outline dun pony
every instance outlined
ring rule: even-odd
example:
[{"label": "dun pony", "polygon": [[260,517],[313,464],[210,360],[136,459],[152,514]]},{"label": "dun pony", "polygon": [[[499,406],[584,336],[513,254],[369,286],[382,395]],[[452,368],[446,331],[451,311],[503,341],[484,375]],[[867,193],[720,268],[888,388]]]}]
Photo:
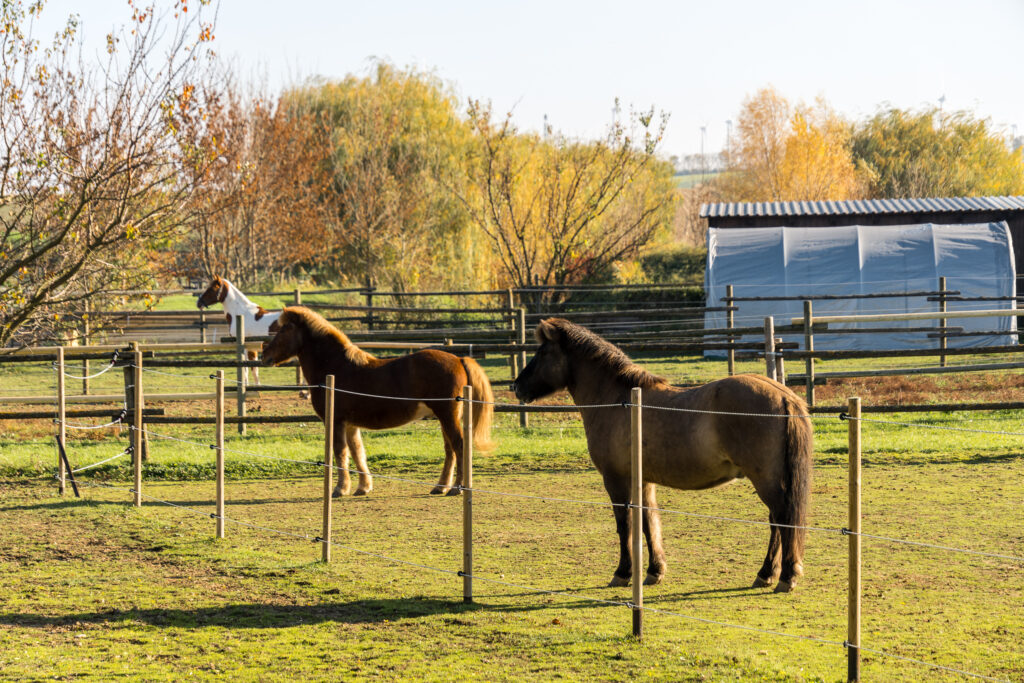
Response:
[{"label": "dun pony", "polygon": [[[512,385],[519,399],[529,402],[566,388],[578,406],[627,403],[632,387],[642,387],[643,413],[644,532],[650,553],[646,584],[660,583],[666,570],[655,492],[656,483],[687,491],[715,487],[746,476],[769,511],[770,535],[767,554],[753,585],[760,588],[778,581],[776,592],[789,592],[803,573],[802,559],[811,485],[813,430],[804,401],[784,385],[762,376],[741,374],[687,390],[675,387],[632,362],[621,350],[584,328],[563,319],[553,318],[542,321],[535,331],[540,348]],[[611,582],[612,586],[628,585],[631,576],[630,467],[630,430],[628,410],[620,408],[580,408],[591,459],[601,475],[612,502],[620,544],[620,559]]]}]

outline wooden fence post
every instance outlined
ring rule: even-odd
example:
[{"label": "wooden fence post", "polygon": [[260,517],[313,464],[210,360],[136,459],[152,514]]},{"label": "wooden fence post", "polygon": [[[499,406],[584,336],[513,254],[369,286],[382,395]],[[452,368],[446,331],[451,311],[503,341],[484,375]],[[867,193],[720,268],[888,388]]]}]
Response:
[{"label": "wooden fence post", "polygon": [[774,320],[772,316],[764,317],[764,353],[766,365],[766,376],[773,380],[777,379],[776,355],[775,350]]},{"label": "wooden fence post", "polygon": [[[293,305],[298,306],[302,305],[302,297],[300,288],[296,287],[294,291],[293,300]],[[303,381],[301,365],[297,365],[295,378],[296,385],[301,386]]]},{"label": "wooden fence post", "polygon": [[[56,363],[57,383],[58,437],[60,444],[66,444],[66,398],[65,375],[64,346],[57,348],[57,359]],[[66,469],[63,461],[58,451],[58,481],[59,495],[64,496],[66,489]]]},{"label": "wooden fence post", "polygon": [[[321,541],[322,545],[322,561],[328,564],[331,560],[332,507],[333,467],[334,421],[335,391],[335,375],[327,375],[325,385],[325,397],[324,418],[325,434],[324,457],[323,486],[323,513]],[[341,438],[345,438],[342,433]]]},{"label": "wooden fence post", "polygon": [[[244,418],[246,414],[245,398],[248,368],[238,365],[236,372],[236,407],[238,416]],[[243,362],[247,360],[247,354],[245,344],[245,324],[243,316],[235,316],[236,330],[236,349],[238,360]],[[240,421],[238,425],[238,433],[244,436],[247,432],[245,423]]]},{"label": "wooden fence post", "polygon": [[374,289],[372,285],[372,281],[368,276],[365,281],[366,290],[364,295],[365,299],[365,304],[367,308],[366,321],[367,330],[373,330],[374,326],[373,303],[373,293]]},{"label": "wooden fence post", "polygon": [[[90,312],[91,308],[88,299],[85,299],[83,304],[84,308],[82,326],[82,334],[81,345],[85,346],[89,346],[91,329],[90,320]],[[82,391],[83,395],[88,395],[90,390],[90,381],[89,377],[90,371],[90,363],[87,358],[83,358],[82,363]]]},{"label": "wooden fence post", "polygon": [[133,437],[133,466],[134,504],[137,508],[142,506],[142,478],[143,424],[142,420],[143,410],[142,363],[142,354],[136,345],[132,355],[133,359]]},{"label": "wooden fence post", "polygon": [[[784,357],[782,351],[777,349],[775,357],[776,375],[776,380],[783,384],[786,384],[786,378],[784,361]],[[776,349],[783,340],[782,338],[776,338],[775,343]]]},{"label": "wooden fence post", "polygon": [[[939,279],[939,286],[938,309],[940,313],[945,313],[947,309],[946,292],[946,276],[941,276]],[[940,318],[939,323],[940,328],[939,335],[939,348],[944,351],[947,347],[946,331],[947,321],[945,318]],[[947,361],[945,354],[939,356],[939,363],[940,367],[946,367]]]},{"label": "wooden fence post", "polygon": [[[506,289],[506,304],[509,315],[509,321],[511,329],[511,337],[510,341],[515,344],[518,339],[518,316],[515,311],[514,302],[514,294],[512,288]],[[518,355],[512,352],[509,356],[509,363],[513,382],[518,375],[521,369],[518,362]]]},{"label": "wooden fence post", "polygon": [[630,451],[631,455],[631,526],[633,599],[632,612],[633,636],[642,640],[643,626],[643,503],[642,438],[642,389],[634,386],[631,391],[630,423],[631,429]]},{"label": "wooden fence post", "polygon": [[[803,303],[803,314],[804,330],[805,350],[809,353],[814,351],[812,309],[812,302],[806,299]],[[806,399],[808,406],[813,407],[815,398],[814,383],[814,358],[808,357],[805,361],[805,369]]]},{"label": "wooden fence post", "polygon": [[[731,310],[727,310],[727,329],[732,330],[734,326],[734,312],[731,308],[733,303],[734,289],[733,285],[726,285],[726,307]],[[728,376],[733,376],[735,373],[735,351],[731,347],[735,340],[731,333],[728,337],[728,343],[730,347],[727,352],[727,366]]]},{"label": "wooden fence post", "polygon": [[216,443],[215,447],[216,451],[216,535],[218,539],[224,538],[225,534],[224,515],[225,511],[224,488],[225,483],[224,462],[224,418],[225,414],[224,397],[224,370],[217,370],[215,375],[216,385],[216,422],[215,435]]},{"label": "wooden fence post", "polygon": [[199,321],[200,343],[205,344],[207,343],[207,329],[206,312],[204,309],[200,309],[199,314]]},{"label": "wooden fence post", "polygon": [[472,386],[465,385],[462,392],[463,405],[462,430],[463,437],[462,462],[463,477],[461,482],[463,501],[463,565],[462,569],[463,583],[463,599],[465,603],[473,603],[473,582],[472,578],[473,568],[473,468],[473,393]]},{"label": "wooden fence post", "polygon": [[861,439],[861,398],[848,398],[849,499],[848,514],[848,619],[847,649],[848,653],[848,682],[860,681],[860,655],[859,651],[861,627]]},{"label": "wooden fence post", "polygon": [[[525,346],[526,342],[526,310],[523,306],[518,309],[517,325],[518,329],[518,342],[521,346]],[[521,428],[529,428],[529,415],[524,411],[519,413]],[[519,363],[520,371],[526,367],[526,353],[524,349],[519,352]],[[521,400],[519,404],[524,404]]]}]

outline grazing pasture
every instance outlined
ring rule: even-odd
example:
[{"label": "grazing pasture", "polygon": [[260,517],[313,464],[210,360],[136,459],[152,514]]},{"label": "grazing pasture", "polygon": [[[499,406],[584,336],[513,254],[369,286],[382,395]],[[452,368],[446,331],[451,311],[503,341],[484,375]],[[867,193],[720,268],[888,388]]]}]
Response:
[{"label": "grazing pasture", "polygon": [[[791,595],[748,587],[763,552],[765,528],[715,518],[764,521],[764,509],[746,480],[698,493],[659,489],[669,570],[662,584],[645,589],[645,639],[638,643],[630,635],[630,609],[616,603],[630,601],[630,589],[604,587],[617,554],[611,511],[599,477],[589,462],[580,419],[572,414],[533,415],[530,429],[520,429],[515,414],[497,414],[493,432],[496,450],[474,462],[476,604],[461,602],[461,500],[426,495],[440,460],[440,435],[429,421],[364,436],[376,486],[370,496],[335,500],[332,563],[318,563],[322,483],[317,462],[324,452],[320,423],[250,426],[248,437],[228,436],[227,538],[214,541],[213,428],[154,424],[151,431],[183,441],[151,436],[142,509],[130,508],[130,469],[125,457],[81,474],[82,500],[54,495],[52,423],[0,423],[0,561],[4,598],[0,613],[0,669],[6,679],[125,676],[159,680],[219,677],[480,679],[845,680],[846,612],[846,537],[834,531],[846,525],[846,423],[827,415],[817,416],[811,524],[830,531],[808,531],[804,578]],[[1016,412],[866,416],[892,421],[1015,433],[998,435],[864,422],[864,533],[1016,557],[1023,557],[1024,422]],[[1002,679],[1022,679],[1024,562],[864,538],[863,647]],[[858,380],[855,390],[838,382],[819,389],[819,404],[838,405],[851,393],[880,398],[913,392],[916,400],[963,399],[956,377]],[[962,680],[952,673],[864,651],[864,680]],[[127,434],[108,429],[71,432],[68,453],[76,467],[112,456],[127,444]],[[40,363],[0,366],[1,394],[38,391],[53,378]],[[717,377],[722,362],[649,358],[640,362],[677,382]],[[309,402],[290,394],[265,394],[250,405],[250,414],[302,414]],[[145,377],[153,391],[213,385],[201,369]],[[1002,372],[989,388],[965,384],[967,391],[1012,391],[1022,375]],[[212,415],[210,401],[167,405],[169,412]],[[271,368],[265,381],[288,383],[295,371]],[[492,379],[507,378],[507,367],[492,361],[487,368]],[[118,386],[112,371],[94,381]]]}]

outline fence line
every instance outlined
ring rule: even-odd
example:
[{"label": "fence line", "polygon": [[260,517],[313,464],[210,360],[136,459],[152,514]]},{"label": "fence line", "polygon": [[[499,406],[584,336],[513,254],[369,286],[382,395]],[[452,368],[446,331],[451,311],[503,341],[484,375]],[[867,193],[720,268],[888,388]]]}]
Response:
[{"label": "fence line", "polygon": [[[141,492],[141,497],[149,501],[204,517],[222,520],[245,528],[318,543],[325,543],[361,555],[437,573],[471,578],[478,581],[519,589],[540,595],[552,595],[604,605],[624,607],[710,625],[846,648],[851,647],[849,642],[799,634],[716,620],[645,605],[637,605],[630,601],[603,599],[556,589],[544,589],[524,584],[496,579],[485,575],[431,566],[361,549],[329,539],[255,524],[227,516],[207,512],[194,507],[164,500]],[[934,669],[985,680],[1002,682],[1007,680],[900,655],[882,650],[868,648],[858,645],[858,650]],[[133,488],[113,485],[97,482],[78,482],[82,485],[137,493]],[[123,453],[113,457],[120,457]]]}]

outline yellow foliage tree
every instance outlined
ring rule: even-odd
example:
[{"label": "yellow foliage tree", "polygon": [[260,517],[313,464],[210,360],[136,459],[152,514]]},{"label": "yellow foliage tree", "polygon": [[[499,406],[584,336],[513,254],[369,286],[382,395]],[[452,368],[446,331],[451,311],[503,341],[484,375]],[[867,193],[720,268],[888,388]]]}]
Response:
[{"label": "yellow foliage tree", "polygon": [[794,107],[772,87],[766,87],[744,101],[739,115],[736,134],[727,151],[727,171],[717,182],[723,198],[730,201],[840,200],[860,196],[858,177],[850,152],[850,125],[831,109],[824,100],[819,98],[813,107],[802,105]]}]

